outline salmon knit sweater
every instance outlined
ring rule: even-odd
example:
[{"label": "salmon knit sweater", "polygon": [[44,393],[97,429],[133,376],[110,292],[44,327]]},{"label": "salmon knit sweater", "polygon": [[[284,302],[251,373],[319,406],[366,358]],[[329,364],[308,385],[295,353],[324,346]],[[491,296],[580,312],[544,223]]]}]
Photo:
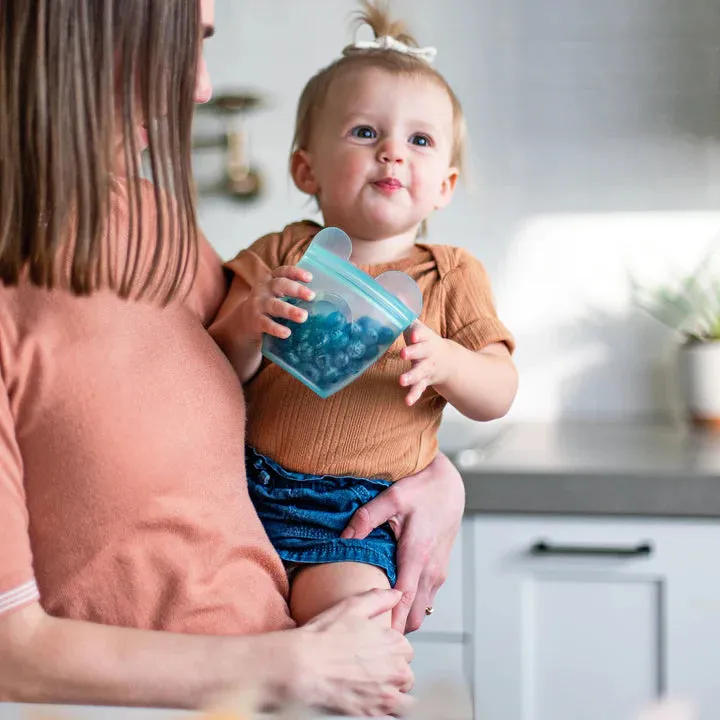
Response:
[{"label": "salmon knit sweater", "polygon": [[[437,432],[446,401],[430,387],[417,404],[409,408],[403,400],[408,389],[399,386],[399,376],[411,366],[399,356],[405,343],[401,336],[381,359],[355,381],[326,400],[319,397],[285,371],[264,359],[258,372],[245,387],[249,418],[246,442],[290,470],[306,473],[374,477],[396,480],[425,468],[438,452]],[[373,276],[389,270],[400,270],[412,276],[422,291],[424,305],[420,320],[436,332],[474,351],[501,341],[513,350],[513,338],[496,315],[490,284],[482,264],[464,250],[447,246],[417,244],[407,258],[391,263],[359,267]],[[243,301],[254,284],[277,266],[297,264],[319,226],[309,223],[295,223],[276,233],[263,237],[227,264],[234,277],[226,302],[232,307]]]},{"label": "salmon knit sweater", "polygon": [[[37,601],[51,615],[112,625],[205,634],[257,633],[292,626],[285,600],[288,588],[285,572],[261,525],[247,494],[242,438],[245,427],[245,406],[236,375],[206,331],[227,291],[221,263],[208,243],[201,239],[199,272],[189,295],[163,308],[148,301],[123,300],[106,290],[81,298],[62,290],[47,291],[23,282],[17,287],[0,287],[0,615]],[[118,233],[107,246],[120,257],[126,252],[127,194],[121,184],[114,198],[113,215]],[[153,223],[152,189],[144,187],[144,222]]]}]

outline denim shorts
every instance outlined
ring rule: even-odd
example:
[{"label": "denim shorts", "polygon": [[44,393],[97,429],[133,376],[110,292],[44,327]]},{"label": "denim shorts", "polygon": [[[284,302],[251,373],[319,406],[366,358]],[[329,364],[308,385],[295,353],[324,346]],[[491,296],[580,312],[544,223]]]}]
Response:
[{"label": "denim shorts", "polygon": [[270,540],[283,561],[291,567],[295,564],[321,564],[337,562],[357,562],[377,566],[385,571],[392,587],[396,581],[396,541],[390,526],[386,523],[372,531],[366,539],[341,539],[340,535],[357,509],[374,498],[391,485],[388,481],[348,476],[312,475],[290,471],[247,446],[246,459],[249,493]]}]

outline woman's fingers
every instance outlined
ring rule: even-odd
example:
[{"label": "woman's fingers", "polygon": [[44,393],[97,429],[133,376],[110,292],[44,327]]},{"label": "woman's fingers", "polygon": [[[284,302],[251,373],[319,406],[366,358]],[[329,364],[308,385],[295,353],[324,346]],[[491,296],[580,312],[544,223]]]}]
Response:
[{"label": "woman's fingers", "polygon": [[298,630],[299,668],[301,672],[294,696],[297,700],[355,716],[403,715],[409,710],[412,700],[405,694],[412,688],[414,679],[410,664],[413,652],[409,641],[400,633],[371,618],[389,611],[398,601],[401,593],[390,590],[374,590],[346,600],[320,615]]},{"label": "woman's fingers", "polygon": [[[421,575],[418,582],[417,591],[412,606],[407,614],[404,629],[406,633],[413,632],[420,628],[426,617],[426,608],[433,607],[436,593],[444,582],[444,573],[428,571],[428,574]],[[394,627],[400,628],[399,621]]]},{"label": "woman's fingers", "polygon": [[394,590],[385,590],[375,589],[347,599],[326,610],[311,621],[305,627],[317,630],[324,630],[338,622],[351,623],[356,620],[369,620],[393,609],[401,599],[401,593]]}]

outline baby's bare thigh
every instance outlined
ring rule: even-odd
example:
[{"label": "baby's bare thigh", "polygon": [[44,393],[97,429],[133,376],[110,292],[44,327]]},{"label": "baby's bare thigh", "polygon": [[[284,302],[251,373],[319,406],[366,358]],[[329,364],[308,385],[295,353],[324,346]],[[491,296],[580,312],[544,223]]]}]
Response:
[{"label": "baby's bare thigh", "polygon": [[[389,589],[390,585],[387,576],[383,570],[375,566],[357,562],[338,562],[304,567],[297,571],[292,582],[290,596],[290,608],[292,617],[301,626],[320,613],[347,598],[374,589]],[[390,625],[391,613],[385,613],[378,617],[378,621]]]}]

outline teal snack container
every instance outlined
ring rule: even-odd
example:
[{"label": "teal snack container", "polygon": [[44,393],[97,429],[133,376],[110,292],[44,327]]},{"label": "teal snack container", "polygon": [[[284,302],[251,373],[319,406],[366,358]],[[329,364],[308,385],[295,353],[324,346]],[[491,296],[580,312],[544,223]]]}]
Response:
[{"label": "teal snack container", "polygon": [[287,302],[307,310],[308,318],[303,324],[278,318],[274,319],[291,330],[290,338],[282,339],[264,335],[261,352],[268,359],[284,369],[321,397],[327,398],[358,378],[383,355],[398,337],[419,315],[422,308],[422,293],[411,277],[399,271],[388,271],[374,278],[359,269],[349,261],[352,249],[351,239],[340,229],[331,227],[320,230],[296,266],[311,272],[314,279],[307,285],[317,293],[312,302],[286,297]]}]

